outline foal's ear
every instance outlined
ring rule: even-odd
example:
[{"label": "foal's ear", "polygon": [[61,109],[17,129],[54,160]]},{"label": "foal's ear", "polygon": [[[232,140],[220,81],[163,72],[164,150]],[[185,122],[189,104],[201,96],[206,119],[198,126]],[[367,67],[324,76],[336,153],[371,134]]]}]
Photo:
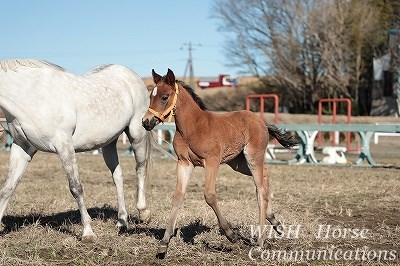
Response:
[{"label": "foal's ear", "polygon": [[162,77],[161,75],[157,74],[154,70],[153,68],[152,71],[153,80],[156,85],[161,81]]},{"label": "foal's ear", "polygon": [[166,77],[166,83],[172,86],[174,86],[176,79],[175,81],[175,76],[172,70],[168,68],[167,74]]}]

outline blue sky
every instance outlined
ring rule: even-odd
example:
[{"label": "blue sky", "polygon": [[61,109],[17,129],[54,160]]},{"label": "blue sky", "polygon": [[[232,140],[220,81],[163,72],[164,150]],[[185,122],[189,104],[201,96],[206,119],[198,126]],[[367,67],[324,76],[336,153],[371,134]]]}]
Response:
[{"label": "blue sky", "polygon": [[212,17],[212,0],[155,0],[151,1],[127,0],[122,1],[88,0],[37,0],[33,1],[19,0],[0,0],[0,59],[23,58],[43,59],[59,65],[76,74],[82,74],[97,65],[110,63],[126,65],[143,77],[150,76],[152,67],[160,74],[166,73],[168,67],[172,69],[177,76],[182,76],[185,69],[188,53],[183,44],[191,41],[194,45],[193,57],[194,63],[194,71],[196,76],[215,76],[220,73],[235,74],[235,70],[225,67],[226,59],[223,49],[224,34],[217,31],[219,21]]}]

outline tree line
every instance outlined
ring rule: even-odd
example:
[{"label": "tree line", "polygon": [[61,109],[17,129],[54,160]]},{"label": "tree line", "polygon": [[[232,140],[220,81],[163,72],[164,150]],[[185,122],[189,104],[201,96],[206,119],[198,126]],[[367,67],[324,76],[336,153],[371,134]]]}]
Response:
[{"label": "tree line", "polygon": [[360,94],[370,94],[373,83],[373,57],[382,55],[388,51],[388,29],[399,27],[400,2],[395,0],[234,0],[213,0],[213,17],[218,19],[221,32],[226,32],[227,38],[225,48],[228,65],[261,78],[264,92],[277,92],[280,96],[281,104],[294,113],[315,113],[316,104],[320,98],[350,98],[355,105],[357,114],[365,115],[369,112],[367,104],[359,99]]}]

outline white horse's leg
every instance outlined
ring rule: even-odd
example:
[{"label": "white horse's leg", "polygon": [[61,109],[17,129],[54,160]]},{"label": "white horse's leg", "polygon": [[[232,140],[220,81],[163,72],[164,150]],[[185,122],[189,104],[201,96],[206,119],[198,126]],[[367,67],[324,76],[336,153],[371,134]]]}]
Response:
[{"label": "white horse's leg", "polygon": [[139,212],[139,217],[140,221],[145,222],[150,222],[150,211],[147,207],[146,200],[146,164],[150,162],[146,162],[146,145],[142,145],[145,141],[144,139],[141,143],[132,143],[132,147],[135,155],[136,165],[136,172],[138,181],[137,188],[137,208]]},{"label": "white horse's leg", "polygon": [[140,125],[136,128],[129,126],[130,141],[135,155],[136,165],[136,172],[138,180],[137,191],[137,208],[139,212],[139,217],[140,221],[145,222],[149,222],[151,217],[150,216],[150,211],[147,207],[146,202],[146,175],[148,178],[149,171],[151,143],[149,139],[151,132],[146,132],[139,121],[136,125]]},{"label": "white horse's leg", "polygon": [[108,145],[102,148],[104,161],[111,172],[115,186],[116,186],[118,202],[118,221],[117,226],[121,228],[122,227],[127,227],[127,220],[128,214],[126,210],[123,187],[123,178],[121,166],[120,166],[116,147],[117,139]]},{"label": "white horse's leg", "polygon": [[91,219],[87,211],[87,209],[84,203],[83,190],[79,175],[76,159],[75,151],[72,145],[72,141],[65,141],[56,146],[62,164],[66,172],[69,183],[69,186],[71,193],[76,200],[79,208],[81,217],[81,221],[83,225],[83,230],[82,241],[92,241],[95,239],[95,235],[92,230],[90,223],[91,223]]},{"label": "white horse's leg", "polygon": [[[9,169],[7,178],[5,183],[3,187],[0,192],[0,222],[4,214],[6,207],[11,196],[14,192],[17,185],[23,175],[28,164],[37,150],[31,146],[27,145],[24,145],[19,146],[18,144],[14,143],[11,147],[9,162]],[[24,149],[20,146],[22,146],[26,149]]]}]

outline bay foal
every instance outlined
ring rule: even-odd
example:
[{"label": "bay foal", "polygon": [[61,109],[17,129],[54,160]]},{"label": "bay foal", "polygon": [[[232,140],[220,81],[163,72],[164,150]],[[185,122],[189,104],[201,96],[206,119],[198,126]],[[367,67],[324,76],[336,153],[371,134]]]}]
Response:
[{"label": "bay foal", "polygon": [[[146,130],[152,130],[158,123],[162,122],[168,117],[175,116],[176,130],[173,145],[178,158],[177,167],[177,181],[173,199],[171,216],[163,238],[160,243],[157,258],[164,258],[166,253],[169,242],[174,232],[178,211],[182,204],[189,179],[195,166],[205,167],[206,176],[204,194],[205,200],[215,213],[220,227],[231,242],[237,241],[238,236],[231,228],[218,207],[215,187],[217,174],[220,164],[226,163],[234,170],[253,177],[256,187],[259,212],[259,220],[260,228],[264,228],[265,220],[269,221],[277,232],[281,232],[280,222],[276,220],[272,211],[267,170],[264,164],[264,157],[270,134],[276,138],[284,147],[291,147],[299,143],[297,139],[289,134],[283,132],[274,126],[268,125],[257,115],[249,111],[241,111],[218,114],[207,111],[204,104],[191,88],[185,86],[182,82],[176,81],[174,73],[168,68],[168,73],[163,77],[152,71],[153,79],[156,85],[150,95],[150,108],[141,121]],[[264,236],[260,234],[258,244],[263,247]]]}]

